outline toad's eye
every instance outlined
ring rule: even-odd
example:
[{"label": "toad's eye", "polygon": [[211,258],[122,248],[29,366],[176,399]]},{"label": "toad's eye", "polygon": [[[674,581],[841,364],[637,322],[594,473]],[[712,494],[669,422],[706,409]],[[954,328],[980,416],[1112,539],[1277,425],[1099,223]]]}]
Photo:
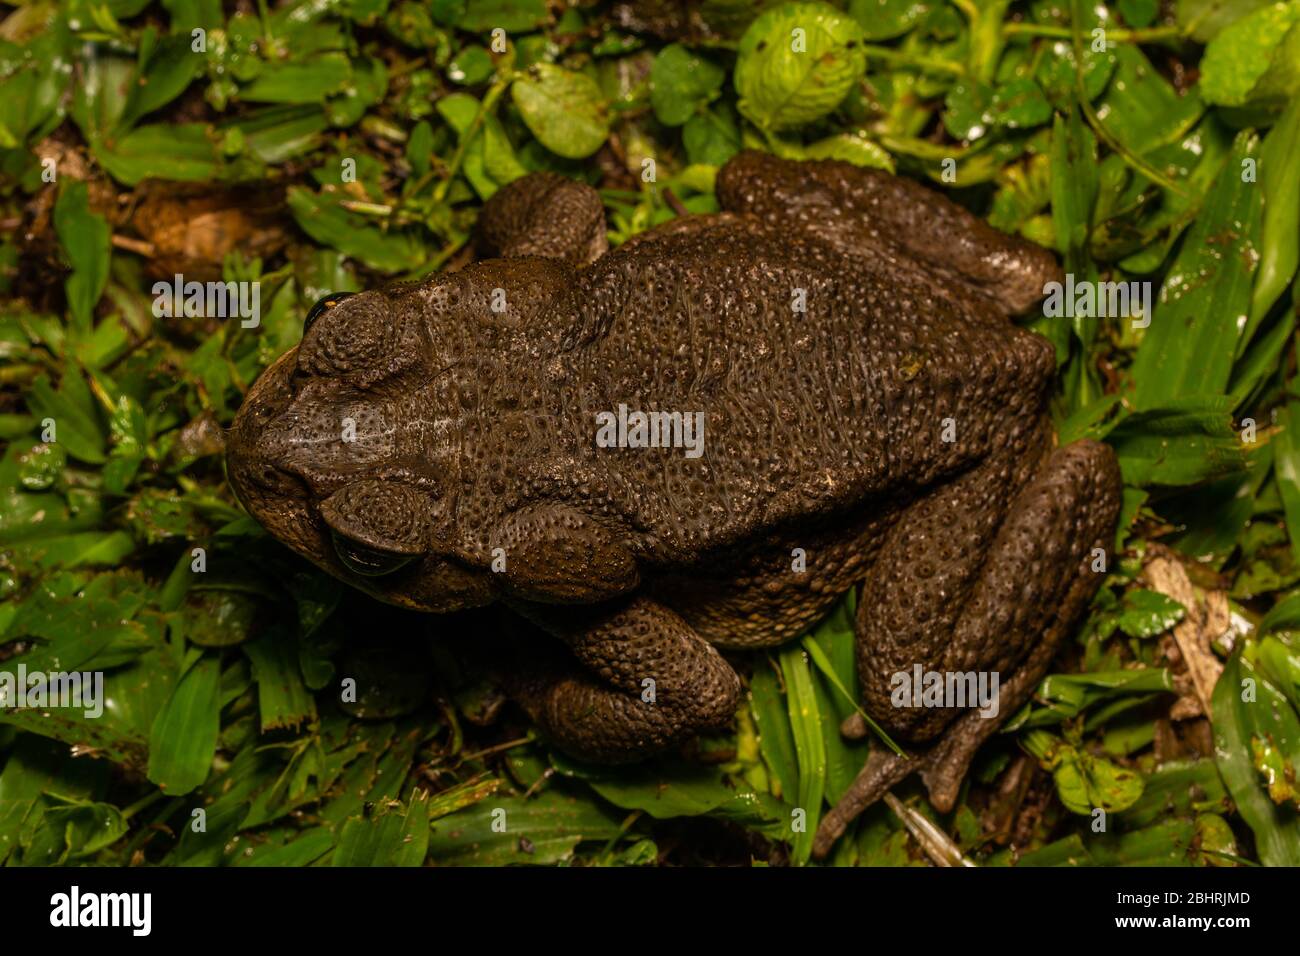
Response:
[{"label": "toad's eye", "polygon": [[345,375],[356,372],[373,372],[390,367],[395,359],[394,352],[400,319],[392,310],[390,301],[384,293],[368,292],[359,294],[337,293],[320,300],[308,314],[298,358],[298,370],[313,375]]},{"label": "toad's eye", "polygon": [[359,575],[374,576],[390,573],[426,553],[430,535],[430,498],[424,493],[407,485],[379,480],[364,479],[344,486],[320,504],[320,514],[331,531],[335,549],[341,562],[350,570]]},{"label": "toad's eye", "polygon": [[391,573],[410,563],[416,555],[395,553],[371,548],[336,533],[332,536],[336,553],[343,565],[355,574],[368,577],[376,577]]},{"label": "toad's eye", "polygon": [[304,321],[303,334],[307,332],[323,314],[354,294],[349,292],[331,292],[318,300],[309,311]]}]

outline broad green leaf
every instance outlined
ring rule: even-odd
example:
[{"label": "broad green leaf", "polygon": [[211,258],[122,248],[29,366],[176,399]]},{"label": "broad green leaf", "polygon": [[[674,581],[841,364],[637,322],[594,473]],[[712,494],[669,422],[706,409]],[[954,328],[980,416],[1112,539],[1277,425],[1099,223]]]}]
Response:
[{"label": "broad green leaf", "polygon": [[1263,208],[1260,245],[1260,261],[1252,294],[1249,323],[1242,342],[1249,342],[1255,329],[1289,285],[1300,260],[1300,177],[1295,164],[1300,152],[1300,96],[1295,96],[1265,139],[1260,151],[1259,176],[1263,192]]},{"label": "broad green leaf", "polygon": [[1247,323],[1252,282],[1258,265],[1260,191],[1255,184],[1242,182],[1243,161],[1255,156],[1258,140],[1249,130],[1238,136],[1230,158],[1213,185],[1205,205],[1188,235],[1162,286],[1157,307],[1133,362],[1134,406],[1140,411],[1153,410],[1178,398],[1224,394],[1228,386],[1233,359]]},{"label": "broad green leaf", "polygon": [[241,91],[240,96],[244,101],[300,105],[316,103],[342,91],[352,78],[352,68],[347,56],[340,52],[326,52],[303,62],[287,62],[270,66],[262,71],[257,80]]},{"label": "broad green leaf", "polygon": [[[1300,4],[1293,2],[1277,2],[1261,8],[1229,25],[1210,41],[1201,62],[1200,88],[1207,101],[1226,106],[1242,106],[1259,98],[1269,102],[1269,93],[1283,94],[1295,92],[1295,87],[1284,80],[1276,91],[1259,89],[1261,82],[1275,64],[1289,61],[1295,53],[1288,34],[1300,20]],[[1291,64],[1290,80],[1300,81],[1299,65]]]},{"label": "broad green leaf", "polygon": [[69,55],[70,37],[62,21],[56,20],[46,32],[30,41],[25,47],[6,41],[0,41],[0,103],[0,149],[12,149],[48,134],[64,117],[63,98],[72,74]]},{"label": "broad green leaf", "polygon": [[462,13],[455,15],[455,24],[469,33],[486,33],[499,28],[511,34],[528,32],[548,23],[551,17],[545,0],[464,0]]},{"label": "broad green leaf", "polygon": [[410,232],[398,231],[385,232],[371,226],[339,205],[337,199],[326,193],[314,193],[301,187],[293,187],[288,191],[287,203],[295,218],[304,231],[317,242],[334,248],[381,272],[394,273],[417,269],[429,257],[422,244]]},{"label": "broad green leaf", "polygon": [[813,160],[842,160],[861,166],[894,172],[894,163],[892,157],[883,147],[868,139],[854,134],[844,133],[824,138],[809,145],[803,151],[805,158]]},{"label": "broad green leaf", "polygon": [[1188,399],[1170,402],[1166,408],[1133,414],[1113,430],[1107,439],[1117,452],[1126,483],[1134,485],[1190,485],[1241,472],[1246,468],[1245,450],[1231,424],[1229,399],[1200,400]]},{"label": "broad green leaf", "polygon": [[53,440],[64,448],[70,457],[93,464],[102,464],[107,460],[105,452],[106,437],[99,421],[98,411],[89,389],[77,368],[69,363],[62,377],[57,391],[50,387],[48,379],[42,376],[33,383],[28,405],[37,417],[53,422]]},{"label": "broad green leaf", "polygon": [[324,131],[328,128],[328,120],[323,110],[317,105],[296,106],[295,105],[271,107],[253,112],[228,125],[219,128],[227,132],[237,130],[249,155],[263,163],[276,164],[311,151],[320,145]]},{"label": "broad green leaf", "polygon": [[1023,78],[1013,80],[996,88],[992,95],[988,112],[996,126],[1007,129],[1023,129],[1041,125],[1053,118],[1052,109],[1039,85],[1032,80]]},{"label": "broad green leaf", "polygon": [[335,835],[328,827],[313,827],[297,833],[280,846],[258,846],[248,847],[234,861],[235,865],[244,865],[258,867],[294,867],[311,865],[327,854],[334,845]]},{"label": "broad green leaf", "polygon": [[64,847],[60,862],[67,860],[84,859],[113,844],[127,833],[128,825],[119,808],[109,803],[85,801],[75,801],[67,805],[52,807],[45,812],[44,825],[58,832]]},{"label": "broad green leaf", "polygon": [[720,166],[741,150],[742,141],[735,111],[729,104],[717,103],[692,116],[682,128],[682,139],[690,163]]},{"label": "broad green leaf", "polygon": [[1227,794],[1213,759],[1208,757],[1191,761],[1172,761],[1164,763],[1146,776],[1142,797],[1123,812],[1123,821],[1126,826],[1143,827],[1174,815],[1188,815],[1207,810],[1223,811],[1228,808]]},{"label": "broad green leaf", "polygon": [[1016,720],[1012,726],[1028,728],[1050,726],[1075,717],[1097,704],[1129,696],[1144,696],[1154,693],[1174,691],[1170,673],[1164,668],[1142,668],[1111,671],[1098,671],[1075,674],[1051,674],[1044,678],[1035,696],[1046,703],[1046,707],[1032,707],[1023,719]]},{"label": "broad green leaf", "polygon": [[1175,9],[1178,24],[1198,42],[1203,44],[1212,39],[1233,23],[1261,8],[1270,4],[1275,0],[1176,0]]},{"label": "broad green leaf", "polygon": [[1105,94],[1095,105],[1106,130],[1133,153],[1144,155],[1158,147],[1176,143],[1191,130],[1205,111],[1205,104],[1195,92],[1180,94],[1161,74],[1137,45],[1120,43],[1111,53],[1115,62],[1115,69]]},{"label": "broad green leaf", "polygon": [[1300,594],[1294,594],[1276,603],[1260,621],[1257,627],[1257,633],[1261,636],[1265,635],[1274,630],[1300,630]]},{"label": "broad green leaf", "polygon": [[625,811],[612,812],[589,800],[578,800],[553,786],[528,799],[516,796],[495,797],[433,822],[428,848],[431,861],[436,865],[551,865],[571,859],[575,848],[584,841],[607,842],[619,836]]},{"label": "broad green leaf", "polygon": [[605,799],[617,807],[644,811],[656,819],[706,815],[728,820],[779,839],[788,832],[789,808],[776,799],[729,784],[715,766],[686,764],[679,761],[663,760],[631,767],[608,768],[577,764],[557,755],[551,762],[560,772],[583,780]]},{"label": "broad green leaf", "polygon": [[513,83],[511,88],[512,98],[528,128],[546,148],[560,156],[571,159],[582,159],[597,151],[609,135],[609,120],[606,103],[598,85],[590,76],[541,62],[530,68],[528,72]]},{"label": "broad green leaf", "polygon": [[483,46],[471,45],[463,49],[452,59],[447,68],[447,76],[452,82],[465,86],[475,86],[488,80],[494,72],[495,67],[491,56]]},{"label": "broad green leaf", "polygon": [[126,185],[134,185],[147,178],[192,182],[201,182],[217,178],[221,172],[222,166],[206,125],[201,124],[153,124],[139,127],[111,142],[99,143],[95,155],[113,177]]},{"label": "broad green leaf", "polygon": [[407,804],[382,808],[371,817],[351,818],[342,825],[331,861],[332,866],[419,866],[423,864],[429,841],[428,792],[417,790]]},{"label": "broad green leaf", "polygon": [[161,108],[181,94],[195,77],[202,65],[202,56],[192,51],[189,33],[164,37],[154,46],[146,61],[142,64],[136,79],[131,83],[124,108],[117,122],[118,133],[124,132],[145,115]]},{"label": "broad green leaf", "polygon": [[734,76],[740,112],[762,129],[777,131],[803,126],[833,111],[865,72],[866,62],[861,46],[864,39],[861,27],[855,20],[825,3],[788,3],[765,12],[752,22],[740,42]]},{"label": "broad green leaf", "polygon": [[1143,780],[1140,774],[1073,746],[1045,731],[1033,730],[1024,738],[1026,749],[1040,760],[1045,768],[1052,772],[1061,802],[1072,812],[1090,817],[1096,809],[1118,813],[1133,805],[1142,796]]},{"label": "broad green leaf", "polygon": [[1216,685],[1212,701],[1216,759],[1226,785],[1241,816],[1252,829],[1261,862],[1270,866],[1300,866],[1300,815],[1293,809],[1275,804],[1268,796],[1261,778],[1252,762],[1252,742],[1254,738],[1295,746],[1300,725],[1287,700],[1244,661],[1239,652],[1229,659]]},{"label": "broad green leaf", "polygon": [[168,702],[155,718],[150,738],[148,779],[172,796],[188,793],[203,783],[211,771],[219,729],[219,699],[220,665],[215,657],[205,654],[197,659],[181,677]]}]

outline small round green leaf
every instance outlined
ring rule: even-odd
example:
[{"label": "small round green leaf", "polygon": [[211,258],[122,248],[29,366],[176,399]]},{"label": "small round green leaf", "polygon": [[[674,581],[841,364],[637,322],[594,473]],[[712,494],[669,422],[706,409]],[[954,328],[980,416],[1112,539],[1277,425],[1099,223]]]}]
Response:
[{"label": "small round green leaf", "polygon": [[490,54],[481,45],[470,45],[461,50],[448,64],[447,75],[452,82],[465,86],[473,86],[484,82],[492,76],[495,68]]},{"label": "small round green leaf", "polygon": [[512,97],[529,129],[548,150],[564,158],[579,159],[592,155],[603,144],[609,133],[609,122],[605,102],[595,81],[588,76],[551,64],[539,63],[532,67],[525,76],[515,81],[512,87]]}]

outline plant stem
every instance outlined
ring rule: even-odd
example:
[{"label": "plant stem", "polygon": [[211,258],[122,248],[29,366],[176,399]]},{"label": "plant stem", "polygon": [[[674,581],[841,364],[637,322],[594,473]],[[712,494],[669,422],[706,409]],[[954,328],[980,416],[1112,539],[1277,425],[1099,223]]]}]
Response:
[{"label": "plant stem", "polygon": [[[1118,42],[1146,43],[1178,38],[1183,35],[1182,31],[1177,25],[1136,29],[1106,29],[1106,39]],[[1072,27],[1067,27],[1021,23],[1007,23],[1002,28],[1005,35],[1010,36],[1022,35],[1064,39],[1070,39],[1072,35]]]},{"label": "plant stem", "polygon": [[435,190],[433,199],[438,203],[442,203],[463,161],[467,147],[477,134],[487,116],[494,108],[496,102],[515,78],[514,72],[499,77],[485,95],[473,119],[459,139],[457,148],[447,168],[447,175]]}]

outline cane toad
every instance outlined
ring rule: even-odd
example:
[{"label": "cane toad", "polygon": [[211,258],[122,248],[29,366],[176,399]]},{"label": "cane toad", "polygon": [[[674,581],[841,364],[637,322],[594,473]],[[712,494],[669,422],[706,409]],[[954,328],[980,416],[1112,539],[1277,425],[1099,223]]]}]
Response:
[{"label": "cane toad", "polygon": [[[557,746],[586,760],[635,760],[731,722],[742,684],[716,648],[764,648],[803,633],[847,590],[859,585],[856,657],[864,710],[911,749],[909,756],[875,753],[850,792],[824,821],[815,847],[822,854],[854,815],[908,773],[919,770],[936,807],[949,809],[975,749],[1026,700],[1101,580],[1090,565],[1114,535],[1121,485],[1112,450],[1089,440],[1058,448],[1047,411],[1056,365],[1049,341],[1012,323],[1061,275],[1050,252],[996,230],[936,192],[904,178],[839,162],[797,162],[745,151],[718,172],[719,214],[678,218],[610,250],[597,191],[550,173],[531,174],[502,189],[483,207],[476,234],[484,258],[460,271],[411,284],[324,299],[308,314],[301,343],[266,370],[247,394],[228,441],[228,476],[243,505],[277,538],[333,575],[390,603],[438,613],[500,601],[568,645],[565,668],[508,667],[510,690]],[[893,706],[893,676],[922,670],[1000,674],[1000,719],[969,708]]]}]

